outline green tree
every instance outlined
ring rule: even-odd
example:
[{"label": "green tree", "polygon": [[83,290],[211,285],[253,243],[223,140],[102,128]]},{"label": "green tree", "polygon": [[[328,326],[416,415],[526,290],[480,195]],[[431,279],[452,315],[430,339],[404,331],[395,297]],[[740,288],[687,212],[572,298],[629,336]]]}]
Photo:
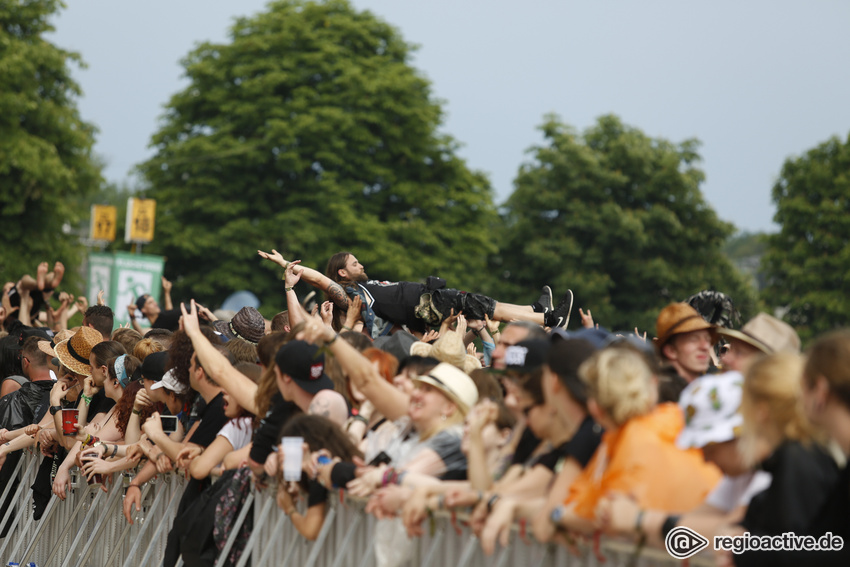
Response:
[{"label": "green tree", "polygon": [[[734,231],[731,225],[721,221],[703,198],[699,186],[705,175],[696,167],[698,142],[692,139],[678,144],[651,138],[612,115],[601,117],[595,125],[579,135],[556,116],[547,116],[542,127],[546,143],[532,149],[533,161],[522,165],[515,181],[515,190],[506,203],[506,229],[499,266],[506,295],[514,297],[545,281],[550,283],[557,294],[570,287],[575,293],[576,307],[590,308],[597,322],[611,329],[630,329],[636,326],[653,334],[658,311],[669,302],[682,300],[703,289],[714,289],[730,295],[745,315],[752,309],[753,293],[721,251],[725,239]],[[576,314],[571,325],[578,326],[580,320]]]},{"label": "green tree", "polygon": [[778,210],[773,218],[781,227],[779,232],[770,236],[763,264],[768,284],[763,294],[767,303],[786,312],[785,319],[796,328],[804,341],[830,329],[848,325],[850,318],[850,235],[850,135],[844,143],[836,136],[799,157],[786,160],[771,194]]},{"label": "green tree", "polygon": [[255,254],[257,249],[275,248],[322,270],[329,255],[344,249],[354,252],[368,268],[369,276],[390,279],[418,279],[431,274],[443,276],[456,286],[472,286],[486,266],[486,256],[496,249],[488,238],[497,218],[488,181],[480,174],[469,170],[456,154],[457,144],[450,137],[436,133],[442,119],[441,107],[432,97],[429,84],[409,63],[411,48],[395,29],[368,12],[356,12],[347,1],[307,2],[295,0],[272,2],[265,13],[235,21],[228,44],[201,44],[182,61],[190,84],[169,101],[162,128],[152,137],[156,155],[140,167],[150,187],[143,194],[157,200],[157,235],[148,250],[167,256],[166,274],[175,280],[175,296],[191,291],[196,297],[214,302],[243,286],[280,306],[280,285]]},{"label": "green tree", "polygon": [[34,274],[38,262],[62,260],[68,269],[67,276],[73,285],[75,278],[75,266],[79,264],[82,251],[78,238],[67,235],[67,229],[77,224],[86,213],[83,204],[84,198],[97,190],[102,181],[100,165],[92,154],[95,128],[80,119],[75,100],[82,93],[70,75],[69,64],[83,65],[78,55],[61,49],[44,39],[44,34],[54,29],[47,21],[63,5],[57,0],[1,0],[0,5],[0,226],[0,272],[5,281],[17,279],[24,273]]}]

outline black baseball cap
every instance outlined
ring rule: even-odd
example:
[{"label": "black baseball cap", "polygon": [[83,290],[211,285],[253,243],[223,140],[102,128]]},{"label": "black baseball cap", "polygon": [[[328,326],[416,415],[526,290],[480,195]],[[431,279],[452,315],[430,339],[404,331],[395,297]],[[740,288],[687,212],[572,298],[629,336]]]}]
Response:
[{"label": "black baseball cap", "polygon": [[149,354],[138,368],[133,372],[132,380],[146,379],[156,381],[160,381],[165,373],[165,367],[169,354],[166,350]]},{"label": "black baseball cap", "polygon": [[282,373],[290,376],[300,388],[311,394],[315,394],[321,390],[334,388],[333,381],[324,373],[324,355],[318,347],[304,341],[296,340],[287,343],[280,348],[275,357],[275,362]]},{"label": "black baseball cap", "polygon": [[520,342],[505,349],[504,361],[506,366],[504,370],[522,373],[529,373],[538,369],[546,362],[546,358],[550,347],[550,341],[542,339],[532,339]]},{"label": "black baseball cap", "polygon": [[549,368],[569,392],[572,398],[583,405],[587,404],[587,386],[578,374],[578,368],[598,350],[592,342],[586,339],[566,338],[562,335],[552,333],[551,347],[545,362]]}]

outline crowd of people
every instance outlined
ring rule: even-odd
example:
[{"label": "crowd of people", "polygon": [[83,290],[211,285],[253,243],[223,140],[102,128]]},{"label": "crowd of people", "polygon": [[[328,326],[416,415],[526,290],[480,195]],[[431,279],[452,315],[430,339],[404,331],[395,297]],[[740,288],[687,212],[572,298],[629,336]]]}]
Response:
[{"label": "crowd of people", "polygon": [[[408,558],[430,515],[440,510],[464,510],[485,554],[507,544],[512,526],[519,523],[539,541],[567,545],[601,534],[634,541],[637,554],[644,545],[664,548],[669,534],[683,525],[708,538],[831,534],[850,541],[850,331],[838,330],[816,339],[803,354],[794,328],[764,312],[739,328],[718,324],[687,301],[670,304],[658,313],[654,339],[638,333],[610,333],[579,308],[580,324],[567,331],[574,302],[568,290],[556,305],[548,285],[531,305],[516,305],[446,287],[446,282],[430,276],[424,283],[374,281],[351,252],[334,254],[323,273],[273,251],[258,255],[282,268],[282,311],[269,321],[251,306],[229,314],[213,312],[191,300],[174,306],[169,282],[163,278],[163,307],[147,293],[127,308],[133,324],[115,329],[113,312],[100,295],[95,306],[59,291],[65,266],[40,264],[35,273],[3,286],[0,326],[0,491],[8,482],[22,449],[37,446],[44,457],[33,490],[35,517],[39,518],[51,498],[66,499],[74,469],[92,484],[106,482],[118,471],[129,475],[122,508],[129,523],[141,508],[142,487],[156,475],[177,470],[189,476],[169,535],[163,565],[190,564],[217,556],[252,485],[275,492],[277,503],[304,539],[315,540],[326,518],[331,490],[368,500],[365,510],[379,518],[374,545],[378,565],[399,565]],[[718,565],[847,565],[849,550],[750,549],[713,550]],[[327,301],[308,310],[294,288],[302,280],[325,293]],[[76,311],[83,314],[81,326],[67,328]],[[235,564],[243,550],[237,542],[228,560]]]}]

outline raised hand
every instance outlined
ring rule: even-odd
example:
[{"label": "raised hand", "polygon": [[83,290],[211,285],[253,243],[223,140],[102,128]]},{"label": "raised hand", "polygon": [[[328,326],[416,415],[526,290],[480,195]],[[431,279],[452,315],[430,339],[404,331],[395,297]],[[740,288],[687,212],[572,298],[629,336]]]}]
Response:
[{"label": "raised hand", "polygon": [[582,327],[590,329],[594,328],[594,321],[590,310],[589,308],[586,314],[580,307],[579,312],[581,319]]},{"label": "raised hand", "polygon": [[271,253],[266,252],[259,250],[257,251],[259,256],[263,258],[271,261],[277,264],[282,267],[286,268],[287,264],[286,260],[282,256],[276,249],[272,249]]}]

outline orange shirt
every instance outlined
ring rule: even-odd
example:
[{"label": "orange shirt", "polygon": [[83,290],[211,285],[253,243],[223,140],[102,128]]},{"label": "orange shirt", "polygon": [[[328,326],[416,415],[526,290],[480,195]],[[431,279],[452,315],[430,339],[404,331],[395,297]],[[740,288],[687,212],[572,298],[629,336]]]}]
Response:
[{"label": "orange shirt", "polygon": [[565,504],[572,505],[579,516],[592,519],[598,500],[608,492],[620,492],[633,495],[641,507],[672,512],[686,512],[698,506],[722,476],[718,468],[704,461],[701,449],[682,450],[675,446],[675,439],[685,424],[678,404],[664,403],[655,407],[649,414],[630,420],[616,431],[604,434],[600,445],[591,460],[570,488]]}]

